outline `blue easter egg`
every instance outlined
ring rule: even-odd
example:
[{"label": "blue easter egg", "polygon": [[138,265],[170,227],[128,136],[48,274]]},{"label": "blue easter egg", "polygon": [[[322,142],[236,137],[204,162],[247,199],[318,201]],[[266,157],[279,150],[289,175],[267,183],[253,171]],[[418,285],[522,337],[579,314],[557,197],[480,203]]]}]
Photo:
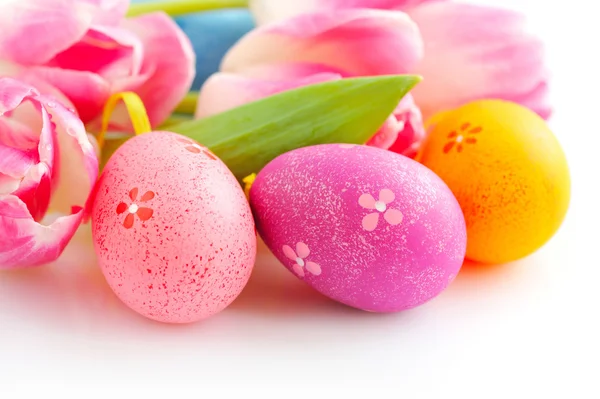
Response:
[{"label": "blue easter egg", "polygon": [[[192,88],[198,91],[207,78],[219,70],[220,63],[227,52],[239,39],[255,27],[255,23],[252,15],[248,9],[234,9],[211,10],[209,11],[191,14],[174,18],[176,22],[190,39],[197,57],[196,66],[196,76]],[[132,3],[146,3],[154,0],[132,0]]]},{"label": "blue easter egg", "polygon": [[175,20],[190,39],[197,57],[196,66],[196,76],[192,88],[197,91],[207,78],[219,70],[220,63],[227,52],[239,39],[254,28],[255,24],[251,13],[245,9],[225,9],[177,17]]}]

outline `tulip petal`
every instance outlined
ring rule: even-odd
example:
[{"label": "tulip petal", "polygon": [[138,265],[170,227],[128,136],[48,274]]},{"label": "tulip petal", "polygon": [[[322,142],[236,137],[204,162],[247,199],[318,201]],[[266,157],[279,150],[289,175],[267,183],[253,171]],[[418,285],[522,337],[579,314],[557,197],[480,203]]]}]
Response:
[{"label": "tulip petal", "polygon": [[[90,6],[74,0],[14,0],[2,5],[0,15],[0,24],[2,31],[0,38],[0,59],[6,59],[21,64],[29,65],[46,63],[58,53],[68,48],[82,37],[88,29],[94,17],[94,10]],[[22,42],[26,38],[26,45]]]},{"label": "tulip petal", "polygon": [[[257,79],[226,73],[217,73],[207,80],[200,93],[196,114],[197,119],[220,113],[239,106],[277,93],[312,84],[341,79],[340,74],[324,72],[304,77],[289,78],[291,80],[267,80]],[[279,78],[287,77],[284,72],[279,71]],[[302,67],[298,67],[299,71],[305,69]],[[277,72],[274,70],[274,77]]]},{"label": "tulip petal", "polygon": [[519,94],[515,94],[511,99],[511,101],[522,105],[536,112],[538,115],[547,120],[551,117],[553,109],[551,103],[549,82],[546,80],[539,83],[537,87],[530,91]]},{"label": "tulip petal", "polygon": [[15,196],[0,196],[0,230],[2,234],[2,239],[0,243],[0,269],[31,267],[53,261],[59,256],[75,233],[82,220],[83,211],[80,209],[70,215],[59,218],[48,226],[44,226],[33,220],[25,203]]},{"label": "tulip petal", "polygon": [[[54,159],[54,137],[49,116],[41,106],[39,100],[39,93],[33,88],[13,79],[0,79],[0,89],[6,96],[0,105],[1,110],[0,115],[0,159],[0,172],[2,176],[2,187],[0,187],[0,195],[13,195],[20,199],[26,206],[32,218],[37,221],[42,219],[47,210],[51,194]],[[28,122],[33,125],[37,124],[42,126],[40,133],[36,134],[17,119],[22,117],[38,119],[39,123]],[[24,107],[28,108],[25,115],[20,111]],[[23,133],[23,137],[18,136]]]},{"label": "tulip petal", "polygon": [[368,9],[407,10],[422,3],[441,0],[308,0],[298,1],[266,0],[250,0],[250,8],[257,21],[260,25],[277,21],[281,21],[295,16],[304,13],[319,11],[359,8]]},{"label": "tulip petal", "polygon": [[[56,87],[52,85],[42,78],[29,68],[20,68],[19,70],[9,73],[4,74],[5,76],[9,76],[16,80],[29,85],[33,87],[41,94],[56,98],[58,102],[62,104],[73,112],[77,112],[74,105],[63,92]],[[18,118],[20,122],[34,130],[39,130],[39,124],[37,120],[39,116],[39,112],[35,111],[35,115],[30,114],[28,118],[24,115]],[[32,120],[32,116],[37,124],[35,126],[31,124]]]},{"label": "tulip petal", "polygon": [[166,120],[190,89],[195,75],[195,57],[192,46],[189,40],[173,20],[161,11],[126,20],[122,26],[138,36],[144,47],[144,58],[140,74],[147,74],[148,78],[142,81],[134,79],[127,81],[119,82],[119,91],[132,90],[136,92],[144,102],[152,126],[157,126]]},{"label": "tulip petal", "polygon": [[97,74],[86,71],[68,70],[55,67],[43,67],[34,67],[30,69],[30,73],[35,74],[37,78],[44,80],[53,86],[59,88],[72,102],[78,111],[79,116],[84,123],[89,122],[99,116],[107,99],[110,97],[111,91],[110,85],[107,81]]},{"label": "tulip petal", "polygon": [[332,78],[343,78],[352,77],[347,71],[322,64],[306,63],[286,63],[288,62],[269,65],[261,65],[244,69],[244,76],[265,80],[278,81],[288,81],[305,78],[314,75],[330,74]]},{"label": "tulip petal", "polygon": [[[53,135],[50,117],[41,104],[39,92],[30,86],[11,78],[0,78],[0,124],[0,143],[5,146],[26,151],[37,149],[38,153],[37,161],[46,162],[51,168],[54,162],[53,145]],[[40,133],[35,133],[18,118],[22,115],[18,112],[25,106],[30,106],[33,113],[27,113],[26,117],[37,116],[38,122],[26,121],[31,125],[40,126]]]},{"label": "tulip petal", "polygon": [[425,130],[422,117],[420,110],[414,102],[412,95],[408,94],[403,99],[387,122],[367,144],[367,145],[385,149],[410,157],[414,157],[419,146],[425,137]]},{"label": "tulip petal", "polygon": [[91,28],[81,40],[65,51],[58,54],[49,62],[48,66],[41,66],[29,68],[28,73],[58,89],[63,93],[67,95],[79,112],[80,118],[86,123],[98,118],[111,92],[120,91],[120,86],[126,83],[145,81],[149,76],[139,76],[142,66],[143,46],[136,36],[124,29],[116,27],[97,26]]},{"label": "tulip petal", "polygon": [[97,74],[108,80],[112,81],[121,78],[138,75],[142,66],[143,50],[142,44],[136,36],[127,30],[118,27],[104,26],[92,26],[82,39],[68,49],[56,55],[49,63],[52,66],[64,69],[85,71]]},{"label": "tulip petal", "polygon": [[33,219],[38,222],[43,218],[48,208],[52,192],[52,172],[46,163],[39,163],[29,169],[27,174],[20,184],[19,188],[12,193],[25,203]]},{"label": "tulip petal", "polygon": [[3,145],[0,140],[0,195],[6,195],[14,193],[21,198],[27,203],[28,201],[22,197],[28,197],[28,193],[35,189],[36,185],[32,186],[31,181],[35,181],[38,175],[37,183],[39,183],[46,171],[49,177],[49,169],[47,166],[42,170],[38,168],[39,156],[36,150],[21,150],[8,146]]},{"label": "tulip petal", "polygon": [[43,152],[37,149],[20,150],[4,145],[0,141],[0,174],[4,176],[0,181],[0,195],[7,195],[11,194],[16,196],[25,203],[33,219],[37,221],[41,220],[48,208],[51,192],[51,185],[53,157],[51,144],[46,151],[45,147],[51,138],[43,135],[44,141],[40,140],[40,146],[44,146]]},{"label": "tulip petal", "polygon": [[398,138],[399,134],[405,129],[405,124],[397,119],[393,114],[386,121],[384,125],[367,143],[367,145],[375,147],[384,149],[388,149],[395,143]]},{"label": "tulip petal", "polygon": [[17,190],[20,185],[21,179],[17,179],[9,175],[0,172],[0,195],[7,195]]},{"label": "tulip petal", "polygon": [[94,7],[94,16],[93,23],[96,24],[117,25],[124,17],[129,7],[129,0],[82,0],[81,2],[87,3]]},{"label": "tulip petal", "polygon": [[526,32],[526,21],[522,15],[512,11],[461,3],[444,2],[426,4],[411,10],[410,15],[419,26],[426,46],[425,56],[414,72],[425,76],[424,81],[411,92],[426,118],[439,111],[448,110],[477,99],[496,98],[522,103],[546,118],[550,113],[547,95],[548,72],[545,65],[543,43],[536,37]]},{"label": "tulip petal", "polygon": [[50,116],[55,126],[58,145],[57,163],[60,167],[56,176],[57,182],[50,206],[55,211],[68,214],[73,207],[84,207],[96,181],[98,173],[98,160],[95,150],[88,137],[85,127],[80,119],[72,112],[50,98],[41,97],[45,109]]},{"label": "tulip petal", "polygon": [[19,81],[10,78],[2,77],[0,80],[0,103],[0,116],[13,111],[29,96],[36,94],[40,94],[35,89]]},{"label": "tulip petal", "polygon": [[0,170],[5,174],[14,178],[20,179],[24,177],[28,170],[39,162],[39,156],[36,150],[22,150],[4,145],[0,140]]},{"label": "tulip petal", "polygon": [[11,118],[1,118],[1,112],[0,115],[0,142],[17,149],[26,150],[35,148],[38,140],[33,130],[19,120]]},{"label": "tulip petal", "polygon": [[[398,134],[394,143],[388,149],[393,152],[401,154],[408,157],[414,158],[423,142],[426,137],[426,131],[420,109],[414,103],[411,96],[407,96],[400,105],[394,114],[394,118],[401,124],[403,128]],[[414,105],[403,108],[412,102]]]},{"label": "tulip petal", "polygon": [[250,68],[260,65],[279,63],[302,63],[323,64],[329,67],[346,71],[350,75],[358,76],[407,73],[416,65],[422,56],[422,41],[417,27],[407,15],[399,11],[389,11],[358,9],[303,14],[282,22],[263,26],[253,31],[240,40],[225,57],[222,64],[222,71],[243,74]]}]

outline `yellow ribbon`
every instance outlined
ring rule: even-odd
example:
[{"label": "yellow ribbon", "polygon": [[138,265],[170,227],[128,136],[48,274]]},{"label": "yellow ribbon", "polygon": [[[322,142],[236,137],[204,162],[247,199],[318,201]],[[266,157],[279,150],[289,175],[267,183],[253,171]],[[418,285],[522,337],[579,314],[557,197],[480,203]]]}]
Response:
[{"label": "yellow ribbon", "polygon": [[125,105],[135,133],[135,135],[138,135],[152,131],[149,119],[143,102],[137,94],[132,92],[121,92],[111,96],[106,103],[103,111],[102,126],[100,131],[97,136],[97,140],[99,148],[102,149],[105,142],[105,138],[109,125],[112,114],[120,101],[122,101]]},{"label": "yellow ribbon", "polygon": [[245,194],[247,199],[249,200],[249,196],[251,188],[255,180],[257,175],[253,173],[253,174],[250,175],[246,177],[242,180],[245,186],[244,189]]}]

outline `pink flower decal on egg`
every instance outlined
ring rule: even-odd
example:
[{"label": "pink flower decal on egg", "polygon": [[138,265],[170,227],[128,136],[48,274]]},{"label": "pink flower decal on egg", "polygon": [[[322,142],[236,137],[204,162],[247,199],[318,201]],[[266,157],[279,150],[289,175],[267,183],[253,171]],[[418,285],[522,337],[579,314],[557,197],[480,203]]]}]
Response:
[{"label": "pink flower decal on egg", "polygon": [[365,230],[370,232],[375,230],[379,222],[380,215],[382,212],[384,218],[389,224],[394,226],[400,224],[403,219],[403,214],[397,209],[388,208],[388,205],[392,203],[395,199],[395,194],[389,189],[382,189],[379,194],[379,199],[377,200],[370,194],[364,194],[360,196],[359,203],[363,208],[376,211],[365,216],[362,221],[362,225]]},{"label": "pink flower decal on egg", "polygon": [[314,262],[306,261],[306,259],[310,254],[310,249],[305,243],[299,242],[296,246],[296,252],[289,245],[284,245],[282,249],[286,257],[296,262],[293,266],[293,270],[298,276],[303,277],[305,276],[305,269],[310,273],[316,276],[320,275],[322,271],[320,265]]},{"label": "pink flower decal on egg", "polygon": [[[129,194],[132,203],[128,205],[124,202],[120,203],[117,208],[117,214],[121,214],[128,212],[123,224],[125,228],[129,229],[133,227],[135,220],[134,214],[142,221],[148,221],[153,215],[153,209],[146,207],[141,207],[137,202],[138,188],[133,188]],[[139,200],[140,203],[144,203],[151,200],[155,197],[155,193],[151,191],[147,191]]]},{"label": "pink flower decal on egg", "polygon": [[195,154],[199,154],[202,153],[212,160],[216,160],[217,159],[207,148],[200,145],[196,142],[190,139],[178,139],[178,141],[186,145],[185,148],[186,150]]}]

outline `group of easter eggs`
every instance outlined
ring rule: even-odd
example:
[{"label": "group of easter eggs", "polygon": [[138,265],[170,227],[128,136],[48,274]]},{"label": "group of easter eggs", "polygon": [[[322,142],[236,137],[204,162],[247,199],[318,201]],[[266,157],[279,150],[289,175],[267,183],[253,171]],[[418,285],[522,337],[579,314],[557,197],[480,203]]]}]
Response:
[{"label": "group of easter eggs", "polygon": [[420,306],[438,295],[455,279],[466,258],[477,264],[500,264],[527,257],[546,243],[558,230],[566,214],[570,198],[570,177],[565,155],[545,121],[527,109],[509,102],[489,100],[475,102],[432,118],[427,138],[415,160],[392,152],[362,145],[328,144],[300,148],[277,157],[259,172],[247,197],[231,171],[203,145],[170,132],[152,132],[129,140],[111,157],[99,181],[92,216],[94,241],[100,267],[113,291],[130,308],[148,318],[167,323],[190,323],[221,312],[239,296],[251,275],[257,252],[257,232],[271,251],[290,272],[327,297],[351,307],[372,312],[396,312]]}]

